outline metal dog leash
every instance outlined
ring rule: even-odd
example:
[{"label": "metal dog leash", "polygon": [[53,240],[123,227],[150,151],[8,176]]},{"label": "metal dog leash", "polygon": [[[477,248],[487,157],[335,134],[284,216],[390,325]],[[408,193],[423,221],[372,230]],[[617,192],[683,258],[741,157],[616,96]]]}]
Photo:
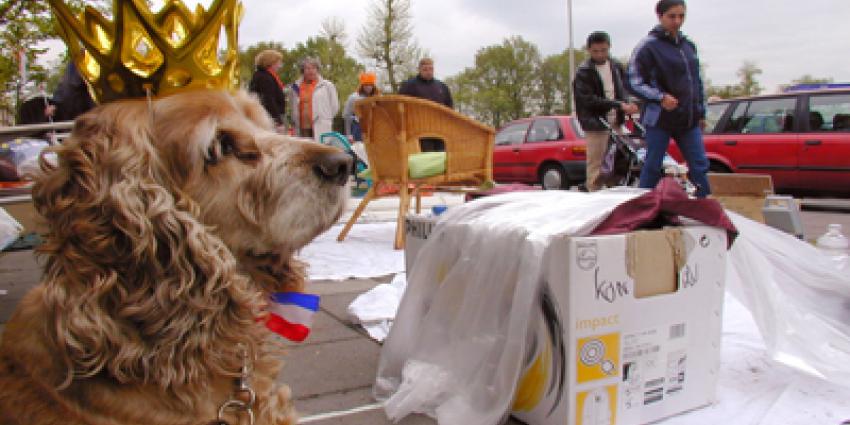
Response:
[{"label": "metal dog leash", "polygon": [[[242,346],[242,366],[240,370],[240,377],[236,379],[236,388],[228,400],[223,403],[219,408],[216,420],[208,425],[231,425],[224,418],[225,412],[232,411],[236,413],[243,412],[247,415],[249,425],[254,425],[254,414],[252,408],[256,401],[256,393],[250,386],[249,378],[250,372],[250,366],[247,349]],[[247,402],[237,396],[241,394],[246,394],[248,399]]]}]

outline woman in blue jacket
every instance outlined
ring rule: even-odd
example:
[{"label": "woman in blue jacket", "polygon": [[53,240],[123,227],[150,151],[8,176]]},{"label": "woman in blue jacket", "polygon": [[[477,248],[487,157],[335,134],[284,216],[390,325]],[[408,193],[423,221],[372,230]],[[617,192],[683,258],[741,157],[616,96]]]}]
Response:
[{"label": "woman in blue jacket", "polygon": [[711,193],[706,174],[709,167],[702,138],[702,130],[705,124],[705,101],[697,54],[695,45],[679,31],[685,20],[686,5],[684,0],[660,0],[655,7],[660,22],[635,48],[628,66],[628,83],[633,94],[643,100],[642,121],[646,129],[647,155],[641,174],[639,186],[643,188],[654,188],[662,176],[662,162],[671,137],[675,140],[688,164],[690,181],[697,187],[696,196],[704,197]]}]

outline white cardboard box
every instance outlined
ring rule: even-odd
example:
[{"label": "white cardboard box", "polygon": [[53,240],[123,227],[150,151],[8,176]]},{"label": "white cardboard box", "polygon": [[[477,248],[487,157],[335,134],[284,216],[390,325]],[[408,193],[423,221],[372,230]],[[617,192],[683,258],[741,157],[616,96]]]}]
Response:
[{"label": "white cardboard box", "polygon": [[405,218],[405,270],[409,275],[419,251],[430,235],[439,217],[428,214],[407,214]]},{"label": "white cardboard box", "polygon": [[514,404],[514,416],[530,425],[628,425],[645,424],[714,402],[718,375],[726,258],[726,233],[722,230],[703,225],[598,237],[567,237],[554,240],[550,250],[540,320],[535,321],[529,336],[529,350]]}]

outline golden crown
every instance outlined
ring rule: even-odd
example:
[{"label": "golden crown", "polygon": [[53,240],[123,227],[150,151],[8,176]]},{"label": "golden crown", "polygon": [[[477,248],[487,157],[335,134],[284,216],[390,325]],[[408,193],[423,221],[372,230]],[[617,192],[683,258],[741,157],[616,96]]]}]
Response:
[{"label": "golden crown", "polygon": [[[61,0],[49,0],[60,32],[80,73],[89,84],[94,98],[100,103],[122,98],[146,96],[149,89],[152,96],[163,96],[188,88],[208,88],[231,89],[239,86],[239,75],[237,33],[243,10],[239,0],[215,0],[207,11],[199,4],[194,13],[179,0],[168,0],[159,12],[153,13],[143,0],[113,0],[114,23],[88,5],[78,19]],[[219,43],[222,31],[226,38],[226,48],[221,48]]]}]

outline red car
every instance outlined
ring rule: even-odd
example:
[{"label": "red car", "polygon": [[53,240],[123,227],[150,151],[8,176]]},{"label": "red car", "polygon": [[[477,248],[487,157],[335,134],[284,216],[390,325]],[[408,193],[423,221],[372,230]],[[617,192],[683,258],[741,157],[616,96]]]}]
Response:
[{"label": "red car", "polygon": [[510,183],[517,182],[542,185],[544,189],[565,189],[585,181],[586,146],[583,133],[577,121],[571,116],[540,116],[513,121],[501,128],[495,136],[494,163],[494,179],[500,183]]},{"label": "red car", "polygon": [[[812,191],[850,194],[850,89],[833,89],[827,90],[795,92],[718,101],[709,104],[704,140],[712,172],[771,174],[774,186],[779,191]],[[672,142],[670,152],[677,161],[683,157]]]}]

